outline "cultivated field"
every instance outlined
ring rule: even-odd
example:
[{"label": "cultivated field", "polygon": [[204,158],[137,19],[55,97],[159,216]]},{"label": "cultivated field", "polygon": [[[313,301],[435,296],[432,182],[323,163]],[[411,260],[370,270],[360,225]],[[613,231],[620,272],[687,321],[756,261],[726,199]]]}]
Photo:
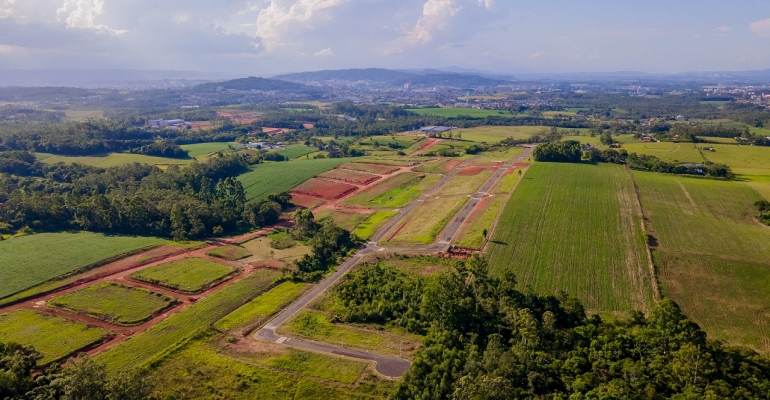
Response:
[{"label": "cultivated field", "polygon": [[363,206],[373,208],[395,208],[402,207],[409,204],[435,185],[441,178],[434,175],[427,175],[412,173],[401,173],[377,184],[362,192],[342,202],[343,205],[356,206]]},{"label": "cultivated field", "polygon": [[265,198],[270,194],[275,194],[290,190],[305,181],[317,175],[350,161],[352,159],[319,159],[315,160],[301,160],[260,164],[253,167],[251,171],[237,177],[242,183],[247,193],[248,201],[259,201]]},{"label": "cultivated field", "polygon": [[167,243],[167,241],[155,238],[112,236],[83,232],[85,233],[45,233],[16,238],[0,242],[0,254],[2,254],[2,266],[0,270],[0,299],[64,275],[85,269],[97,263],[143,248]]},{"label": "cultivated field", "polygon": [[769,324],[770,294],[767,290],[770,279],[770,264],[767,257],[770,252],[770,229],[755,222],[753,202],[760,198],[753,190],[739,183],[677,177],[650,173],[634,172],[645,214],[649,220],[650,232],[656,242],[655,255],[659,278],[664,295],[676,301],[688,315],[712,337],[733,344],[747,345],[761,352],[770,353]]},{"label": "cultivated field", "polygon": [[464,195],[476,193],[481,186],[487,181],[494,172],[491,168],[471,167],[467,167],[462,170],[436,192],[435,193],[436,196],[447,196]]},{"label": "cultivated field", "polygon": [[106,168],[127,165],[135,163],[154,165],[180,165],[189,164],[192,160],[184,159],[178,159],[150,156],[139,154],[115,153],[111,153],[104,156],[65,156],[53,155],[42,160],[48,164],[55,164],[61,162],[67,164],[71,164],[75,163],[102,168]]},{"label": "cultivated field", "polygon": [[492,110],[468,108],[422,108],[418,109],[409,109],[407,110],[420,115],[429,115],[452,118],[462,115],[463,116],[469,116],[475,118],[484,118],[489,116],[502,117],[515,118],[516,116],[505,110]]},{"label": "cultivated field", "polygon": [[455,244],[459,246],[481,249],[484,243],[484,230],[491,231],[491,225],[507,201],[506,197],[485,198],[480,202],[469,217],[463,223],[457,236]]},{"label": "cultivated field", "polygon": [[357,187],[352,185],[339,182],[330,181],[314,178],[306,181],[293,189],[292,188],[292,193],[296,193],[302,195],[321,198],[327,200],[333,200],[338,199],[357,190]]},{"label": "cultivated field", "polygon": [[142,289],[134,288],[115,283],[101,283],[51,299],[48,305],[95,318],[118,325],[129,326],[138,325],[149,320],[158,313],[174,304],[176,300],[168,296]]},{"label": "cultivated field", "polygon": [[318,148],[302,145],[291,145],[283,149],[275,152],[279,154],[291,159],[299,158],[318,151]]},{"label": "cultivated field", "polygon": [[0,342],[14,342],[25,345],[31,345],[44,356],[37,364],[43,365],[66,357],[75,353],[79,350],[97,343],[104,339],[109,334],[105,330],[89,327],[84,324],[30,310],[19,310],[4,314],[0,314]]},{"label": "cultivated field", "polygon": [[227,279],[237,271],[234,267],[205,259],[191,257],[176,261],[165,263],[138,271],[129,276],[134,279],[152,284],[159,285],[183,293],[196,294],[204,291]]},{"label": "cultivated field", "polygon": [[189,156],[195,158],[204,158],[209,156],[215,153],[222,151],[222,152],[230,150],[231,145],[234,148],[237,144],[233,142],[210,142],[206,143],[203,143],[184,145],[179,146],[184,150],[188,151]]},{"label": "cultivated field", "polygon": [[208,255],[232,261],[239,260],[245,258],[250,257],[252,254],[242,247],[237,245],[226,245],[211,250],[206,253]]},{"label": "cultivated field", "polygon": [[581,164],[535,163],[530,169],[511,197],[502,214],[488,247],[490,263],[498,272],[507,269],[514,271],[521,287],[531,286],[537,293],[550,294],[563,290],[580,299],[589,310],[603,312],[625,312],[633,310],[648,310],[652,301],[651,278],[641,227],[641,220],[632,182],[624,167],[606,164],[596,166]]},{"label": "cultivated field", "polygon": [[367,239],[374,235],[380,226],[385,223],[398,213],[397,211],[378,211],[367,219],[358,225],[353,232],[358,238]]},{"label": "cultivated field", "polygon": [[630,153],[645,154],[657,157],[664,161],[673,162],[691,162],[702,163],[704,160],[697,148],[695,144],[691,143],[656,142],[652,143],[633,142],[621,145],[623,149]]},{"label": "cultivated field", "polygon": [[354,162],[355,163],[344,164],[341,168],[349,170],[358,171],[369,172],[369,173],[385,175],[397,171],[401,166],[391,164],[381,163],[376,163]]},{"label": "cultivated field", "polygon": [[274,314],[298,296],[306,286],[307,284],[291,282],[285,282],[254,299],[215,323],[214,327],[222,331],[248,327],[255,328],[262,323],[266,322],[266,318]]},{"label": "cultivated field", "polygon": [[348,170],[340,169],[334,169],[318,176],[319,177],[332,180],[337,180],[350,183],[365,185],[380,179],[380,176],[368,173]]},{"label": "cultivated field", "polygon": [[419,206],[407,216],[404,222],[397,226],[390,232],[386,236],[385,240],[392,243],[407,244],[413,244],[417,243],[428,244],[432,243],[445,226],[466,202],[468,198],[464,197],[457,197],[434,199],[425,202]]}]

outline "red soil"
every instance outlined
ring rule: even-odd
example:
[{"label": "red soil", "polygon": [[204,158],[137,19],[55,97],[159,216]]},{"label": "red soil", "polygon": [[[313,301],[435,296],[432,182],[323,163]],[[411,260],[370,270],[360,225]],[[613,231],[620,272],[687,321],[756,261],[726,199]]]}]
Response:
[{"label": "red soil", "polygon": [[340,169],[334,169],[319,176],[322,178],[357,184],[367,184],[380,179],[380,176],[362,172]]},{"label": "red soil", "polygon": [[518,162],[520,163],[516,163],[512,164],[512,166],[518,168],[523,168],[528,167],[532,164],[524,162]]},{"label": "red soil", "polygon": [[441,167],[445,172],[450,172],[463,162],[463,160],[450,160],[443,164]]},{"label": "red soil", "polygon": [[298,206],[306,208],[311,210],[318,207],[323,205],[325,203],[324,201],[314,197],[311,197],[292,193],[292,203]]},{"label": "red soil", "polygon": [[429,138],[421,147],[420,149],[412,153],[411,155],[417,155],[423,152],[440,143],[441,141],[440,139],[434,138]]},{"label": "red soil", "polygon": [[474,167],[470,166],[472,167],[466,167],[462,169],[462,170],[458,172],[458,175],[468,176],[472,176],[477,175],[484,171],[486,169],[482,167]]},{"label": "red soil", "polygon": [[301,184],[291,191],[292,195],[293,193],[330,200],[338,199],[348,194],[356,191],[358,187],[347,184],[323,180],[317,178],[313,178]]}]

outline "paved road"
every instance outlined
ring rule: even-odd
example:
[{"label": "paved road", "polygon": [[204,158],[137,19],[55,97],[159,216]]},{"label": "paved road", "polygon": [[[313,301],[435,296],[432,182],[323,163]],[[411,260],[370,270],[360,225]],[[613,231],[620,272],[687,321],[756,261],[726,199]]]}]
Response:
[{"label": "paved road", "polygon": [[[254,335],[257,339],[315,351],[374,361],[376,371],[385,376],[394,378],[402,376],[412,365],[404,359],[357,351],[331,345],[284,337],[274,331],[290,319],[323,292],[333,285],[365,256],[374,252],[385,251],[378,244],[391,230],[405,219],[407,215],[425,201],[429,199],[433,193],[449,181],[463,168],[472,163],[476,159],[469,159],[458,166],[444,176],[441,180],[422,196],[407,207],[402,209],[370,239],[368,243],[338,268],[333,274],[322,281],[297,301],[280,313],[265,326],[257,331]],[[524,152],[516,159],[505,164],[495,172],[481,189],[475,194],[470,202],[464,207],[442,234],[443,239],[436,244],[420,248],[413,248],[403,249],[405,251],[436,252],[446,250],[464,221],[504,174],[513,164],[527,158],[532,148],[525,148]],[[392,251],[401,249],[388,248]]]}]

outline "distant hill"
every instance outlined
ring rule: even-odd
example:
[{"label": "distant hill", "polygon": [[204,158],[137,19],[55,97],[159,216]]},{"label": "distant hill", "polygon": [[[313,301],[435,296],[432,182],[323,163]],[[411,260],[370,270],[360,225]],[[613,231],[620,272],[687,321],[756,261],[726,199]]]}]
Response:
[{"label": "distant hill", "polygon": [[40,101],[67,100],[86,97],[96,92],[84,89],[64,87],[0,87],[0,101],[6,102],[25,101]]},{"label": "distant hill", "polygon": [[446,86],[469,87],[485,86],[489,87],[510,84],[511,80],[498,79],[472,74],[458,73],[430,70],[410,72],[375,68],[368,69],[357,69],[331,70],[307,72],[280,75],[273,78],[299,83],[340,81],[347,82],[366,81],[374,84],[396,86],[402,86],[407,83],[415,87],[430,87],[442,85]]},{"label": "distant hill", "polygon": [[206,92],[222,90],[251,91],[253,90],[266,91],[305,91],[311,88],[303,84],[274,79],[269,79],[258,77],[247,77],[249,78],[236,79],[227,81],[207,83],[195,86],[192,90]]}]

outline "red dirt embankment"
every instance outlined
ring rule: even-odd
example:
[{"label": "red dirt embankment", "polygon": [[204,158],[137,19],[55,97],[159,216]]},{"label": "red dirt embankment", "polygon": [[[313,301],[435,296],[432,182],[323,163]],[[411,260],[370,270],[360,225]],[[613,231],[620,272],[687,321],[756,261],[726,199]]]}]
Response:
[{"label": "red dirt embankment", "polygon": [[412,156],[417,155],[435,146],[441,142],[441,139],[433,138],[429,138],[426,142],[426,143],[422,145],[420,149],[416,151],[411,154]]},{"label": "red dirt embankment", "polygon": [[462,169],[462,170],[458,172],[458,175],[467,176],[472,176],[477,175],[481,173],[486,169],[482,167],[467,167]]}]

